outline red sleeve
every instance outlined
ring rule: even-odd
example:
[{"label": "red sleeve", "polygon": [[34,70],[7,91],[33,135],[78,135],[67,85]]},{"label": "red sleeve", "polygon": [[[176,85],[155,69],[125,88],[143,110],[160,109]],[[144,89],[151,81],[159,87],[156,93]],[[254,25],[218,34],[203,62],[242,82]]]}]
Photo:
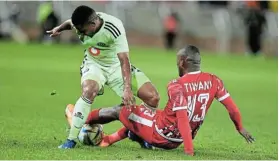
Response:
[{"label": "red sleeve", "polygon": [[229,113],[231,120],[233,121],[235,126],[238,131],[242,129],[242,122],[240,112],[237,106],[234,102],[230,95],[224,86],[222,80],[217,77],[216,76],[217,84],[217,91],[215,97],[219,101],[224,105]]},{"label": "red sleeve", "polygon": [[217,91],[215,95],[215,98],[219,101],[221,102],[222,101],[229,97],[230,95],[226,89],[225,88],[222,80],[217,77],[215,77],[215,79],[217,83]]},{"label": "red sleeve", "polygon": [[231,97],[229,97],[224,100],[220,102],[226,107],[226,108],[229,113],[231,119],[234,123],[235,126],[238,131],[239,131],[243,128],[242,125],[242,121],[240,112],[236,105]]},{"label": "red sleeve", "polygon": [[193,155],[194,153],[192,138],[191,130],[188,117],[187,112],[186,110],[180,110],[176,112],[176,116],[178,120],[178,128],[183,140],[184,146],[184,152],[189,155]]},{"label": "red sleeve", "polygon": [[176,113],[176,117],[178,122],[178,128],[183,140],[184,146],[184,152],[189,155],[193,155],[194,153],[193,147],[191,130],[188,117],[187,110],[187,103],[186,99],[183,94],[182,90],[183,90],[182,86],[180,84],[173,82],[175,83],[171,83],[168,88],[169,100],[171,101],[172,107],[172,111]]}]

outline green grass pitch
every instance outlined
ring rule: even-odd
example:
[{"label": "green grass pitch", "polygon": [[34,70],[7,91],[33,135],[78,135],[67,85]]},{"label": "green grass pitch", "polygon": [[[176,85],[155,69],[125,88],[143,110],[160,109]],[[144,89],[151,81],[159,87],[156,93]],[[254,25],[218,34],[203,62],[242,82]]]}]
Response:
[{"label": "green grass pitch", "polygon": [[[137,160],[146,159],[166,159],[170,160],[179,159],[277,159],[278,144],[277,137],[278,126],[277,117],[277,100],[278,96],[277,89],[277,60],[263,60],[265,59],[239,56],[215,56],[209,53],[203,53],[202,64],[203,71],[214,73],[223,79],[230,93],[240,108],[245,128],[252,133],[257,141],[252,145],[248,145],[235,129],[224,107],[217,102],[213,104],[194,142],[196,155],[192,157],[184,156],[182,146],[174,150],[163,150],[157,149],[152,151],[140,149],[139,145],[126,139],[108,148],[88,147],[79,144],[75,150],[61,150],[57,148],[66,138],[66,122],[64,116],[65,105],[76,101],[80,95],[80,82],[79,67],[83,57],[83,48],[79,45],[59,45],[47,46],[36,44],[23,45],[7,42],[0,42],[0,159],[66,159],[106,159],[110,160],[117,159]],[[176,60],[175,53],[165,51],[161,49],[131,47],[130,55],[132,63],[146,73],[158,89],[161,96],[160,107],[164,107],[167,100],[166,86],[169,81],[177,77]],[[117,104],[122,100],[111,91],[105,88],[105,94],[94,101],[93,108],[105,107]],[[112,133],[122,126],[118,121],[105,126],[105,133]],[[58,91],[56,95],[49,95],[54,90]]]}]

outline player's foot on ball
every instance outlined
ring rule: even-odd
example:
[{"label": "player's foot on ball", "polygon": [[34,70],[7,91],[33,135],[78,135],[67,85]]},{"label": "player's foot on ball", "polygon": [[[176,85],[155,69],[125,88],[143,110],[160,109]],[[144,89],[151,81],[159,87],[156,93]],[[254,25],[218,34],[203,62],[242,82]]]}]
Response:
[{"label": "player's foot on ball", "polygon": [[65,143],[59,146],[58,147],[58,148],[63,149],[71,149],[75,147],[76,143],[74,140],[71,140],[67,139]]},{"label": "player's foot on ball", "polygon": [[138,142],[140,144],[141,148],[148,149],[154,149],[154,147],[150,144],[145,141],[130,131],[128,131],[128,137],[130,140]]}]

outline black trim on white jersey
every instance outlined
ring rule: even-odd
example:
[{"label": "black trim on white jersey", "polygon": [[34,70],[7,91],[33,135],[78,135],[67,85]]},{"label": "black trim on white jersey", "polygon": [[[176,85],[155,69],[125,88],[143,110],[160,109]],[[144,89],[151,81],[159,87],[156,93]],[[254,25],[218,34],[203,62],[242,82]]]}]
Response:
[{"label": "black trim on white jersey", "polygon": [[114,38],[118,38],[117,37],[113,31],[109,28],[107,26],[103,27],[110,32],[114,37]]},{"label": "black trim on white jersey", "polygon": [[121,35],[121,33],[117,27],[113,24],[109,22],[106,22],[106,24],[113,26],[117,31],[118,34]]},{"label": "black trim on white jersey", "polygon": [[105,23],[105,27],[104,28],[110,32],[114,37],[115,38],[119,37],[121,34],[121,33],[117,27],[111,23],[106,21]]}]

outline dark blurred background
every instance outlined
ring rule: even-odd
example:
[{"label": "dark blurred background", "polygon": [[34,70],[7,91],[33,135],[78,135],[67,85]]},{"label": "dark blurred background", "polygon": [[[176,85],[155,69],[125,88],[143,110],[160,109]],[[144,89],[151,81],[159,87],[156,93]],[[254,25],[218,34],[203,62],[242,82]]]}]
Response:
[{"label": "dark blurred background", "polygon": [[71,17],[72,11],[81,4],[89,6],[100,12],[105,12],[114,15],[122,20],[127,31],[129,44],[136,45],[158,47],[164,47],[171,50],[176,49],[182,46],[186,43],[190,43],[199,46],[202,50],[210,51],[222,54],[233,53],[252,55],[258,55],[277,56],[278,44],[277,38],[278,22],[278,1],[199,1],[181,2],[169,1],[159,2],[135,1],[127,2],[102,0],[104,1],[88,1],[84,2],[76,1],[72,2],[64,1],[49,2],[45,1],[27,1],[23,2],[3,1],[0,2],[0,38],[5,39],[12,39],[19,42],[24,43],[32,41],[38,41],[46,44],[57,43],[80,43],[73,32],[66,32],[56,39],[50,39],[45,33],[46,30],[50,29]]}]

